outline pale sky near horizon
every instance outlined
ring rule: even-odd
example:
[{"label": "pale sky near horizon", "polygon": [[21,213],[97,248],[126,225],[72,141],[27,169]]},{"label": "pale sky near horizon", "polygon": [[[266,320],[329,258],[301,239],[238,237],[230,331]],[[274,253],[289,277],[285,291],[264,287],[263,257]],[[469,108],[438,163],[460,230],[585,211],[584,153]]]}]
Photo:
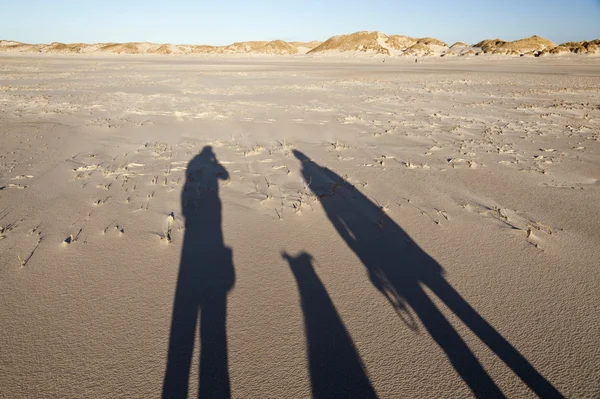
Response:
[{"label": "pale sky near horizon", "polygon": [[0,39],[21,41],[29,43],[72,42],[112,42],[145,41],[161,43],[226,45],[237,41],[260,40],[324,40],[334,35],[366,30],[417,37],[432,36],[447,42],[464,41],[471,44],[486,39],[516,40],[536,34],[558,43],[600,38],[600,0],[494,0],[429,0],[307,0],[294,2],[282,0],[229,0],[215,1],[173,0],[169,1],[97,0],[0,0]]}]

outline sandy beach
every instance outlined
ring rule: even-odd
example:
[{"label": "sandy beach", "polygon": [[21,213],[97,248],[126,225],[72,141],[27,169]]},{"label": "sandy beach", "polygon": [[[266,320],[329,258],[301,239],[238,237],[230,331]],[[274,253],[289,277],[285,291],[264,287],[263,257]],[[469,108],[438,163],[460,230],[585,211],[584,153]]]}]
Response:
[{"label": "sandy beach", "polygon": [[177,56],[93,54],[1,54],[0,66],[0,398],[169,398],[174,397],[295,398],[398,398],[539,397],[600,398],[600,57],[571,55],[539,58],[502,56],[406,58],[324,56],[220,55]]}]

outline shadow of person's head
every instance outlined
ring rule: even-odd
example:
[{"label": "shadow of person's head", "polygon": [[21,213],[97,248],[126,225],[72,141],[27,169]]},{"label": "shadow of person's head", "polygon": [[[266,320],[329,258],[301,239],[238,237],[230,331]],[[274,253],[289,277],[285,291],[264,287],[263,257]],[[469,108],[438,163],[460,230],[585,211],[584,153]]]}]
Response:
[{"label": "shadow of person's head", "polygon": [[291,256],[286,252],[282,252],[281,257],[288,262],[291,270],[296,277],[303,275],[310,274],[315,274],[313,263],[314,258],[308,252],[303,252],[295,256]]},{"label": "shadow of person's head", "polygon": [[305,154],[300,151],[296,150],[294,150],[292,151],[295,157],[302,162],[305,162],[310,161],[310,157],[309,159]]},{"label": "shadow of person's head", "polygon": [[181,200],[182,210],[185,217],[190,216],[192,212],[200,209],[203,205],[211,207],[220,206],[220,202],[218,198],[219,179],[224,180],[229,178],[227,170],[219,163],[213,150],[212,146],[205,146],[200,153],[193,158],[188,164],[186,172],[186,181],[182,191]]}]

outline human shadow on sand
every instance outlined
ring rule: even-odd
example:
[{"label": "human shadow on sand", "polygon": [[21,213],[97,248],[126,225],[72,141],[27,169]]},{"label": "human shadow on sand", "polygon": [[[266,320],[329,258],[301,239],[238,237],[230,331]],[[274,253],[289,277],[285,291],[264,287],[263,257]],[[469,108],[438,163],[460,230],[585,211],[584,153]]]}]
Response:
[{"label": "human shadow on sand", "polygon": [[427,294],[423,287],[427,287],[536,394],[543,398],[562,398],[561,393],[533,367],[530,363],[453,288],[445,278],[443,268],[424,251],[379,207],[341,177],[327,168],[320,166],[299,151],[294,151],[296,158],[301,161],[303,178],[312,191],[319,199],[330,221],[347,244],[365,266],[372,284],[385,296],[407,326],[417,330],[417,324],[411,315],[415,314],[429,334],[444,352],[456,371],[478,398],[504,397],[504,395],[457,332]]},{"label": "human shadow on sand", "polygon": [[312,391],[312,397],[316,399],[327,398],[357,398],[365,399],[377,397],[366,373],[355,346],[326,290],[314,269],[311,255],[303,253],[293,257],[285,253],[281,256],[287,260],[297,283],[304,317],[307,351]]},{"label": "human shadow on sand", "polygon": [[189,162],[186,173],[186,181],[181,196],[181,206],[185,221],[185,233],[173,308],[167,364],[162,393],[163,398],[187,398],[188,392],[190,370],[198,320],[200,319],[199,337],[200,347],[198,398],[226,398],[230,397],[226,326],[227,302],[228,293],[234,286],[235,276],[231,249],[224,245],[221,221],[221,207],[218,179],[228,179],[228,173],[218,162],[211,146],[207,146]]}]

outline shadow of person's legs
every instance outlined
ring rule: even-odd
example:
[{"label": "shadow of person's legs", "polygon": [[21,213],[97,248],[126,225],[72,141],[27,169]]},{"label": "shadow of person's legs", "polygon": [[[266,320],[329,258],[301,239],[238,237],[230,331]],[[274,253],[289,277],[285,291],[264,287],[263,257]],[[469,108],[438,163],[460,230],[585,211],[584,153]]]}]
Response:
[{"label": "shadow of person's legs", "polygon": [[202,305],[200,324],[200,347],[199,398],[226,398],[230,397],[230,387],[228,365],[228,359],[226,325],[226,293],[211,295]]},{"label": "shadow of person's legs", "polygon": [[163,386],[162,398],[187,398],[190,369],[198,317],[198,310],[196,301],[188,295],[184,295],[189,291],[184,289],[178,289],[174,303],[168,354],[167,365]]},{"label": "shadow of person's legs", "polygon": [[403,293],[407,303],[416,314],[429,334],[444,352],[455,369],[477,398],[505,398],[503,394],[458,333],[419,285],[417,284],[412,287],[403,289]]},{"label": "shadow of person's legs", "polygon": [[324,286],[315,272],[312,262],[312,257],[305,252],[295,257],[285,254],[281,255],[288,261],[297,283],[304,317],[307,348],[313,398],[375,398],[376,394],[370,382],[355,346]]},{"label": "shadow of person's legs", "polygon": [[531,365],[528,360],[501,335],[443,278],[435,278],[426,282],[428,287],[445,303],[448,308],[460,318],[466,326],[470,328],[507,366],[511,368],[516,375],[534,392],[542,398],[563,398],[562,394]]}]

